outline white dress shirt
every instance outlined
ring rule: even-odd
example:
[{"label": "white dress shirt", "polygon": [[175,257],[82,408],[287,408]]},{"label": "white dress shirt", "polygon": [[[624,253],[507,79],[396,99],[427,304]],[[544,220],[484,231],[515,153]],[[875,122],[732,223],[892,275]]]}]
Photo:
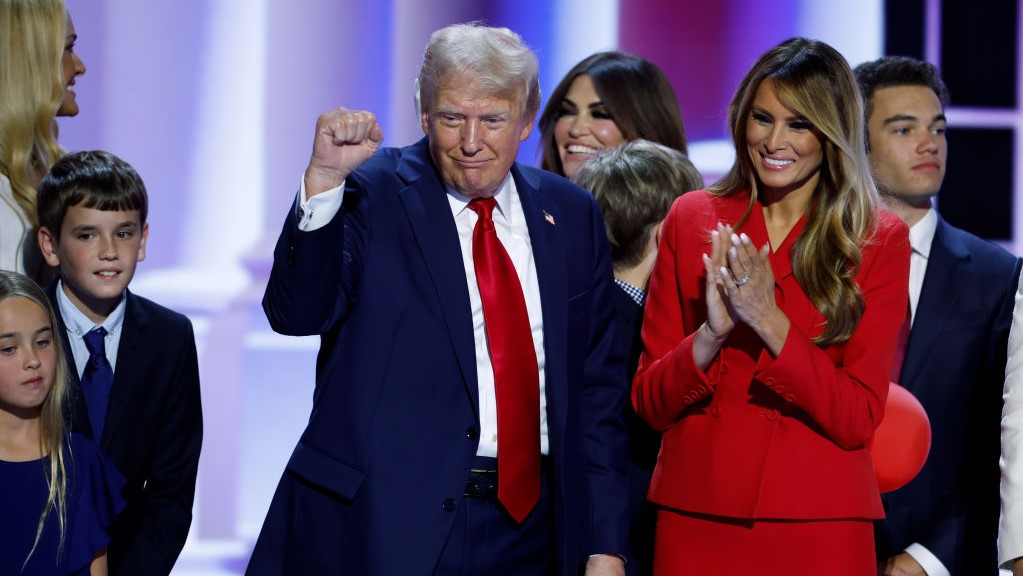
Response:
[{"label": "white dress shirt", "polygon": [[998,560],[1002,568],[1009,569],[1016,558],[1023,557],[1023,460],[1020,453],[1023,448],[1023,275],[1016,294],[1012,322],[1008,339],[1008,348],[1001,425],[1001,511],[998,538]]},{"label": "white dress shirt", "polygon": [[[497,206],[492,215],[498,237],[507,251],[522,284],[538,365],[540,394],[540,447],[543,454],[549,454],[549,444],[546,412],[544,336],[539,286],[529,233],[514,179],[509,174],[494,196]],[[458,233],[470,302],[475,343],[480,422],[478,456],[496,457],[498,448],[496,398],[493,367],[486,338],[482,303],[477,282],[472,252],[472,234],[478,215],[467,206],[470,199],[452,190],[448,190],[448,199]],[[303,180],[296,205],[299,230],[312,231],[328,224],[341,207],[344,185],[319,194],[307,200]]]}]

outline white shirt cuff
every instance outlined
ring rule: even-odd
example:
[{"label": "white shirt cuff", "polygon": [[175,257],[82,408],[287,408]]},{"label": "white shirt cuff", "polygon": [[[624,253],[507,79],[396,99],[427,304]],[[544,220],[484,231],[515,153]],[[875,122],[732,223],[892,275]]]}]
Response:
[{"label": "white shirt cuff", "polygon": [[324,226],[331,221],[340,209],[343,198],[344,181],[337,187],[316,195],[310,199],[306,199],[306,192],[303,178],[297,198],[296,205],[296,218],[300,231],[314,231]]},{"label": "white shirt cuff", "polygon": [[913,543],[904,550],[918,562],[925,571],[928,576],[950,576],[950,573],[940,560],[926,548],[918,543]]}]

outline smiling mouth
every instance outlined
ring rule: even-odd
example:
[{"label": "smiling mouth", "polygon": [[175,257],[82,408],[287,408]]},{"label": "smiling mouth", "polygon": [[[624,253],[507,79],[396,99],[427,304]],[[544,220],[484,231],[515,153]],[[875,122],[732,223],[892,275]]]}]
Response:
[{"label": "smiling mouth", "polygon": [[593,155],[598,153],[600,149],[581,145],[571,145],[566,147],[566,151],[570,154],[576,154]]},{"label": "smiling mouth", "polygon": [[784,168],[793,164],[796,160],[788,159],[777,159],[771,158],[767,156],[762,156],[763,162],[769,166],[777,168]]}]

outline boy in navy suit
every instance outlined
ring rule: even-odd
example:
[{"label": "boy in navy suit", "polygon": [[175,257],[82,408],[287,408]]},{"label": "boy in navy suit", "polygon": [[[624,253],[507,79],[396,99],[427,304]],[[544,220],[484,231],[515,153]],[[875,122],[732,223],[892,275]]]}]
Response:
[{"label": "boy in navy suit", "polygon": [[74,369],[71,380],[68,417],[71,428],[94,439],[109,455],[128,481],[124,492],[128,504],[113,526],[108,553],[110,575],[169,575],[189,531],[202,432],[202,421],[196,347],[190,321],[184,316],[131,293],[127,288],[139,260],[144,258],[148,232],[146,187],[131,165],[104,151],[71,153],[59,161],[41,183],[38,193],[39,243],[47,264],[60,267],[60,277],[47,291],[67,336],[65,353]]}]

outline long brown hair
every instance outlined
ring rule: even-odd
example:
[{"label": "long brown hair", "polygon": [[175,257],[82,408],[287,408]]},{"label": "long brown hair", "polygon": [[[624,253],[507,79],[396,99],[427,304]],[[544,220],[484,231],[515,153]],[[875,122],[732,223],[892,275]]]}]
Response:
[{"label": "long brown hair", "polygon": [[803,38],[792,38],[764,53],[742,81],[729,107],[729,123],[736,152],[736,161],[726,175],[709,189],[720,197],[749,190],[750,202],[746,212],[736,227],[741,226],[755,206],[758,198],[758,185],[755,166],[747,150],[745,132],[757,90],[765,79],[770,78],[776,88],[779,100],[809,120],[821,136],[824,156],[817,185],[809,207],[807,225],[793,246],[792,263],[796,280],[826,320],[825,330],[813,341],[820,345],[831,345],[849,340],[864,311],[864,299],[854,279],[862,258],[861,246],[868,240],[874,225],[874,213],[879,205],[878,194],[872,178],[864,146],[863,104],[855,79],[847,62],[834,48],[822,42]]}]

